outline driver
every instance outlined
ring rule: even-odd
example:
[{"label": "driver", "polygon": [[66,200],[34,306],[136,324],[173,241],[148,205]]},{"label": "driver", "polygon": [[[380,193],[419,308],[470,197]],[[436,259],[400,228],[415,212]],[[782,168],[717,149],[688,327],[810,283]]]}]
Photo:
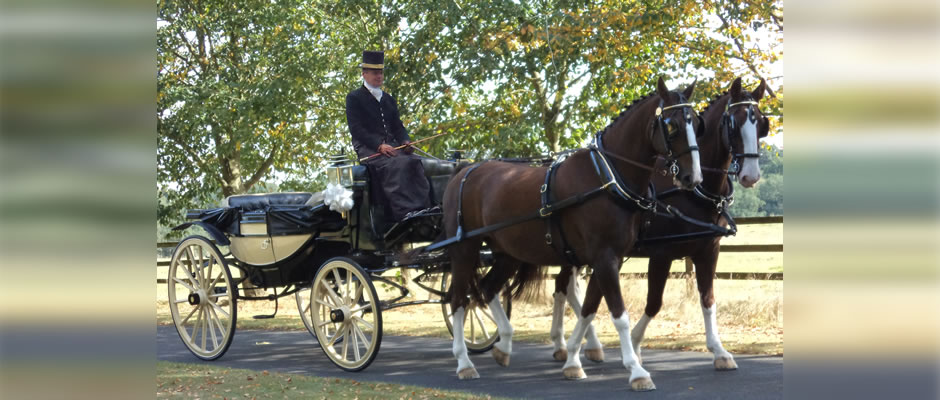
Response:
[{"label": "driver", "polygon": [[395,99],[381,89],[384,79],[384,51],[364,51],[360,66],[364,84],[346,96],[346,117],[354,148],[360,159],[379,154],[362,163],[369,167],[372,178],[379,183],[392,214],[392,219],[397,222],[403,220],[408,213],[429,207],[429,187],[420,158],[413,154],[414,148],[409,146],[397,151],[393,148],[411,143],[407,130],[403,126]]}]

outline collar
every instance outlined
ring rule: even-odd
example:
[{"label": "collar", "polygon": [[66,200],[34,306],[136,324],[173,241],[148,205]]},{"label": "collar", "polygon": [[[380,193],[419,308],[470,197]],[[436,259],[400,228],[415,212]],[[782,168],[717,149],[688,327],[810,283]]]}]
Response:
[{"label": "collar", "polygon": [[367,83],[368,82],[363,81],[363,83],[366,88],[372,95],[377,101],[380,101],[383,94],[383,91],[379,88],[374,87]]}]

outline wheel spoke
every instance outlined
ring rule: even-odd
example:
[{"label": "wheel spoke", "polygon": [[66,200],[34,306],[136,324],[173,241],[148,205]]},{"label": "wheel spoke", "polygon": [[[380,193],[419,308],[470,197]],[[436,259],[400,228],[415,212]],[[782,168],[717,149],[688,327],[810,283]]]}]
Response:
[{"label": "wheel spoke", "polygon": [[190,269],[186,272],[188,272],[190,277],[193,281],[194,285],[201,286],[201,281],[195,277],[199,274],[197,274],[195,268],[197,268],[197,262],[195,259],[195,255],[193,252],[192,245],[186,249],[187,251],[187,257],[191,263],[189,263]]},{"label": "wheel spoke", "polygon": [[328,347],[330,347],[334,345],[336,341],[340,336],[339,331],[339,329],[337,329],[335,334],[331,337],[330,338],[327,344]]},{"label": "wheel spoke", "polygon": [[180,323],[180,325],[185,325],[187,321],[191,318],[198,309],[198,306],[197,308],[193,308],[193,310],[188,314],[186,318],[183,319]]},{"label": "wheel spoke", "polygon": [[343,348],[342,357],[345,362],[347,360],[349,343],[350,341],[347,333],[349,328],[344,326],[343,333],[344,338],[343,343]]},{"label": "wheel spoke", "polygon": [[357,313],[357,312],[372,308],[372,303],[370,302],[361,306],[355,307],[351,309],[350,310],[351,313]]},{"label": "wheel spoke", "polygon": [[490,335],[483,320],[482,319],[479,314],[480,314],[476,308],[473,313],[474,317],[477,321],[480,326],[483,336],[484,340],[489,339]]},{"label": "wheel spoke", "polygon": [[359,348],[359,344],[358,337],[355,331],[355,325],[351,324],[349,329],[350,333],[349,335],[352,339],[352,344],[354,351],[355,360],[357,361],[361,359]]},{"label": "wheel spoke", "polygon": [[[215,259],[214,257],[210,257],[209,264],[205,275],[206,281],[210,281],[208,280],[211,279],[212,275],[212,268],[215,263]],[[209,290],[215,282],[214,278],[210,284],[206,286],[206,289]]]},{"label": "wheel spoke", "polygon": [[177,300],[172,303],[176,304],[187,303],[188,301],[188,299],[183,299],[181,300]]},{"label": "wheel spoke", "polygon": [[355,295],[351,300],[349,304],[352,305],[358,304],[358,303],[362,296],[364,285],[361,281],[357,286]]},{"label": "wheel spoke", "polygon": [[224,275],[224,270],[222,271],[220,271],[218,275],[210,284],[206,289],[209,290],[210,288],[214,288],[216,284],[221,280],[219,279],[223,279]]},{"label": "wheel spoke", "polygon": [[187,269],[183,268],[182,271],[185,272],[190,281],[193,285],[188,284],[179,278],[174,276],[173,280],[183,285],[188,289],[193,292],[197,291],[195,287],[195,285],[199,285],[198,284],[194,277],[190,273]]},{"label": "wheel spoke", "polygon": [[213,302],[210,302],[210,303],[218,312],[222,313],[225,317],[226,318],[230,318],[230,317],[229,313],[225,311],[222,307],[217,304]]},{"label": "wheel spoke", "polygon": [[334,308],[333,307],[333,305],[320,299],[316,299],[315,301],[320,304],[330,309]]},{"label": "wheel spoke", "polygon": [[318,324],[317,326],[318,328],[334,323],[331,321],[327,320]]},{"label": "wheel spoke", "polygon": [[[206,315],[206,316],[203,320],[202,326],[202,330],[201,334],[202,334],[201,346],[203,350],[207,350],[206,343],[207,337],[206,332],[206,328],[208,324],[208,316]],[[202,308],[202,313],[207,314],[204,307],[200,307]]]},{"label": "wheel spoke", "polygon": [[[331,272],[334,278],[334,283],[336,287],[336,289],[341,291],[342,285],[342,281],[339,275],[338,268],[331,270]],[[341,296],[337,296],[340,301],[343,297]]]},{"label": "wheel spoke", "polygon": [[321,280],[322,286],[326,288],[329,295],[334,303],[334,306],[337,305],[341,304],[339,296],[327,282],[326,280]]},{"label": "wheel spoke", "polygon": [[357,326],[353,324],[354,330],[356,335],[359,335],[367,352],[368,352],[368,350],[371,345],[371,340],[367,339],[364,332]]},{"label": "wheel spoke", "polygon": [[[476,343],[475,327],[475,323],[474,318],[470,318],[469,324],[470,326],[470,333],[469,338],[471,343]],[[471,313],[471,314],[477,311],[473,309],[472,308]]]},{"label": "wheel spoke", "polygon": [[218,325],[217,316],[214,311],[211,307],[207,307],[207,318],[210,322],[208,327],[212,338],[213,348],[215,349],[219,347],[218,339],[216,333],[216,326]]},{"label": "wheel spoke", "polygon": [[217,313],[213,308],[208,309],[210,310],[210,311],[213,315],[213,320],[217,326],[220,334],[224,337],[227,333],[227,329],[222,325],[222,322]]},{"label": "wheel spoke", "polygon": [[374,332],[375,330],[374,326],[370,323],[363,319],[357,316],[354,320],[359,323],[363,324],[369,331]]}]

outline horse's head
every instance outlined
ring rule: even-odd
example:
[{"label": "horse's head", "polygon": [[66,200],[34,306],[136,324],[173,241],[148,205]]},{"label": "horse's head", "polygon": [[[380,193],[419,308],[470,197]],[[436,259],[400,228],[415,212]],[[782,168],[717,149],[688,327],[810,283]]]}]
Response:
[{"label": "horse's head", "polygon": [[650,139],[655,150],[667,159],[667,164],[671,170],[676,185],[684,189],[692,189],[702,181],[702,175],[697,140],[697,136],[704,132],[703,123],[693,107],[688,101],[691,97],[695,86],[695,81],[681,93],[669,91],[660,76],[657,85],[657,93],[660,98],[650,135]]},{"label": "horse's head", "polygon": [[751,187],[760,180],[760,172],[758,163],[759,155],[758,143],[759,139],[767,136],[769,129],[769,121],[761,112],[758,106],[766,88],[766,83],[762,78],[758,87],[752,92],[742,91],[741,79],[737,78],[733,82],[729,92],[730,98],[726,106],[719,129],[723,147],[729,149],[733,158],[732,169],[736,169],[739,182],[745,187]]}]

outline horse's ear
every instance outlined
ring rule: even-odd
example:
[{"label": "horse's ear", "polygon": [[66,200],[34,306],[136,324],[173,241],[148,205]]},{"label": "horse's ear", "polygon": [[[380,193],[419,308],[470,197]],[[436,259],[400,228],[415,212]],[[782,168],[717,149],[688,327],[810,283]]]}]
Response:
[{"label": "horse's ear", "polygon": [[760,101],[764,94],[766,89],[766,81],[762,78],[761,77],[759,86],[751,93],[751,97],[756,101]]},{"label": "horse's ear", "polygon": [[757,129],[757,134],[758,138],[763,138],[767,136],[769,132],[769,120],[766,116],[762,116],[758,124]]},{"label": "horse's ear", "polygon": [[741,91],[741,78],[739,77],[733,81],[729,92],[731,95],[733,100],[734,99],[739,98]]},{"label": "horse's ear", "polygon": [[662,77],[661,76],[658,78],[657,87],[657,91],[659,95],[664,101],[668,101],[669,99],[669,91],[666,86],[664,82]]},{"label": "horse's ear", "polygon": [[684,91],[683,93],[684,97],[688,100],[691,100],[694,89],[697,82],[697,77]]}]

